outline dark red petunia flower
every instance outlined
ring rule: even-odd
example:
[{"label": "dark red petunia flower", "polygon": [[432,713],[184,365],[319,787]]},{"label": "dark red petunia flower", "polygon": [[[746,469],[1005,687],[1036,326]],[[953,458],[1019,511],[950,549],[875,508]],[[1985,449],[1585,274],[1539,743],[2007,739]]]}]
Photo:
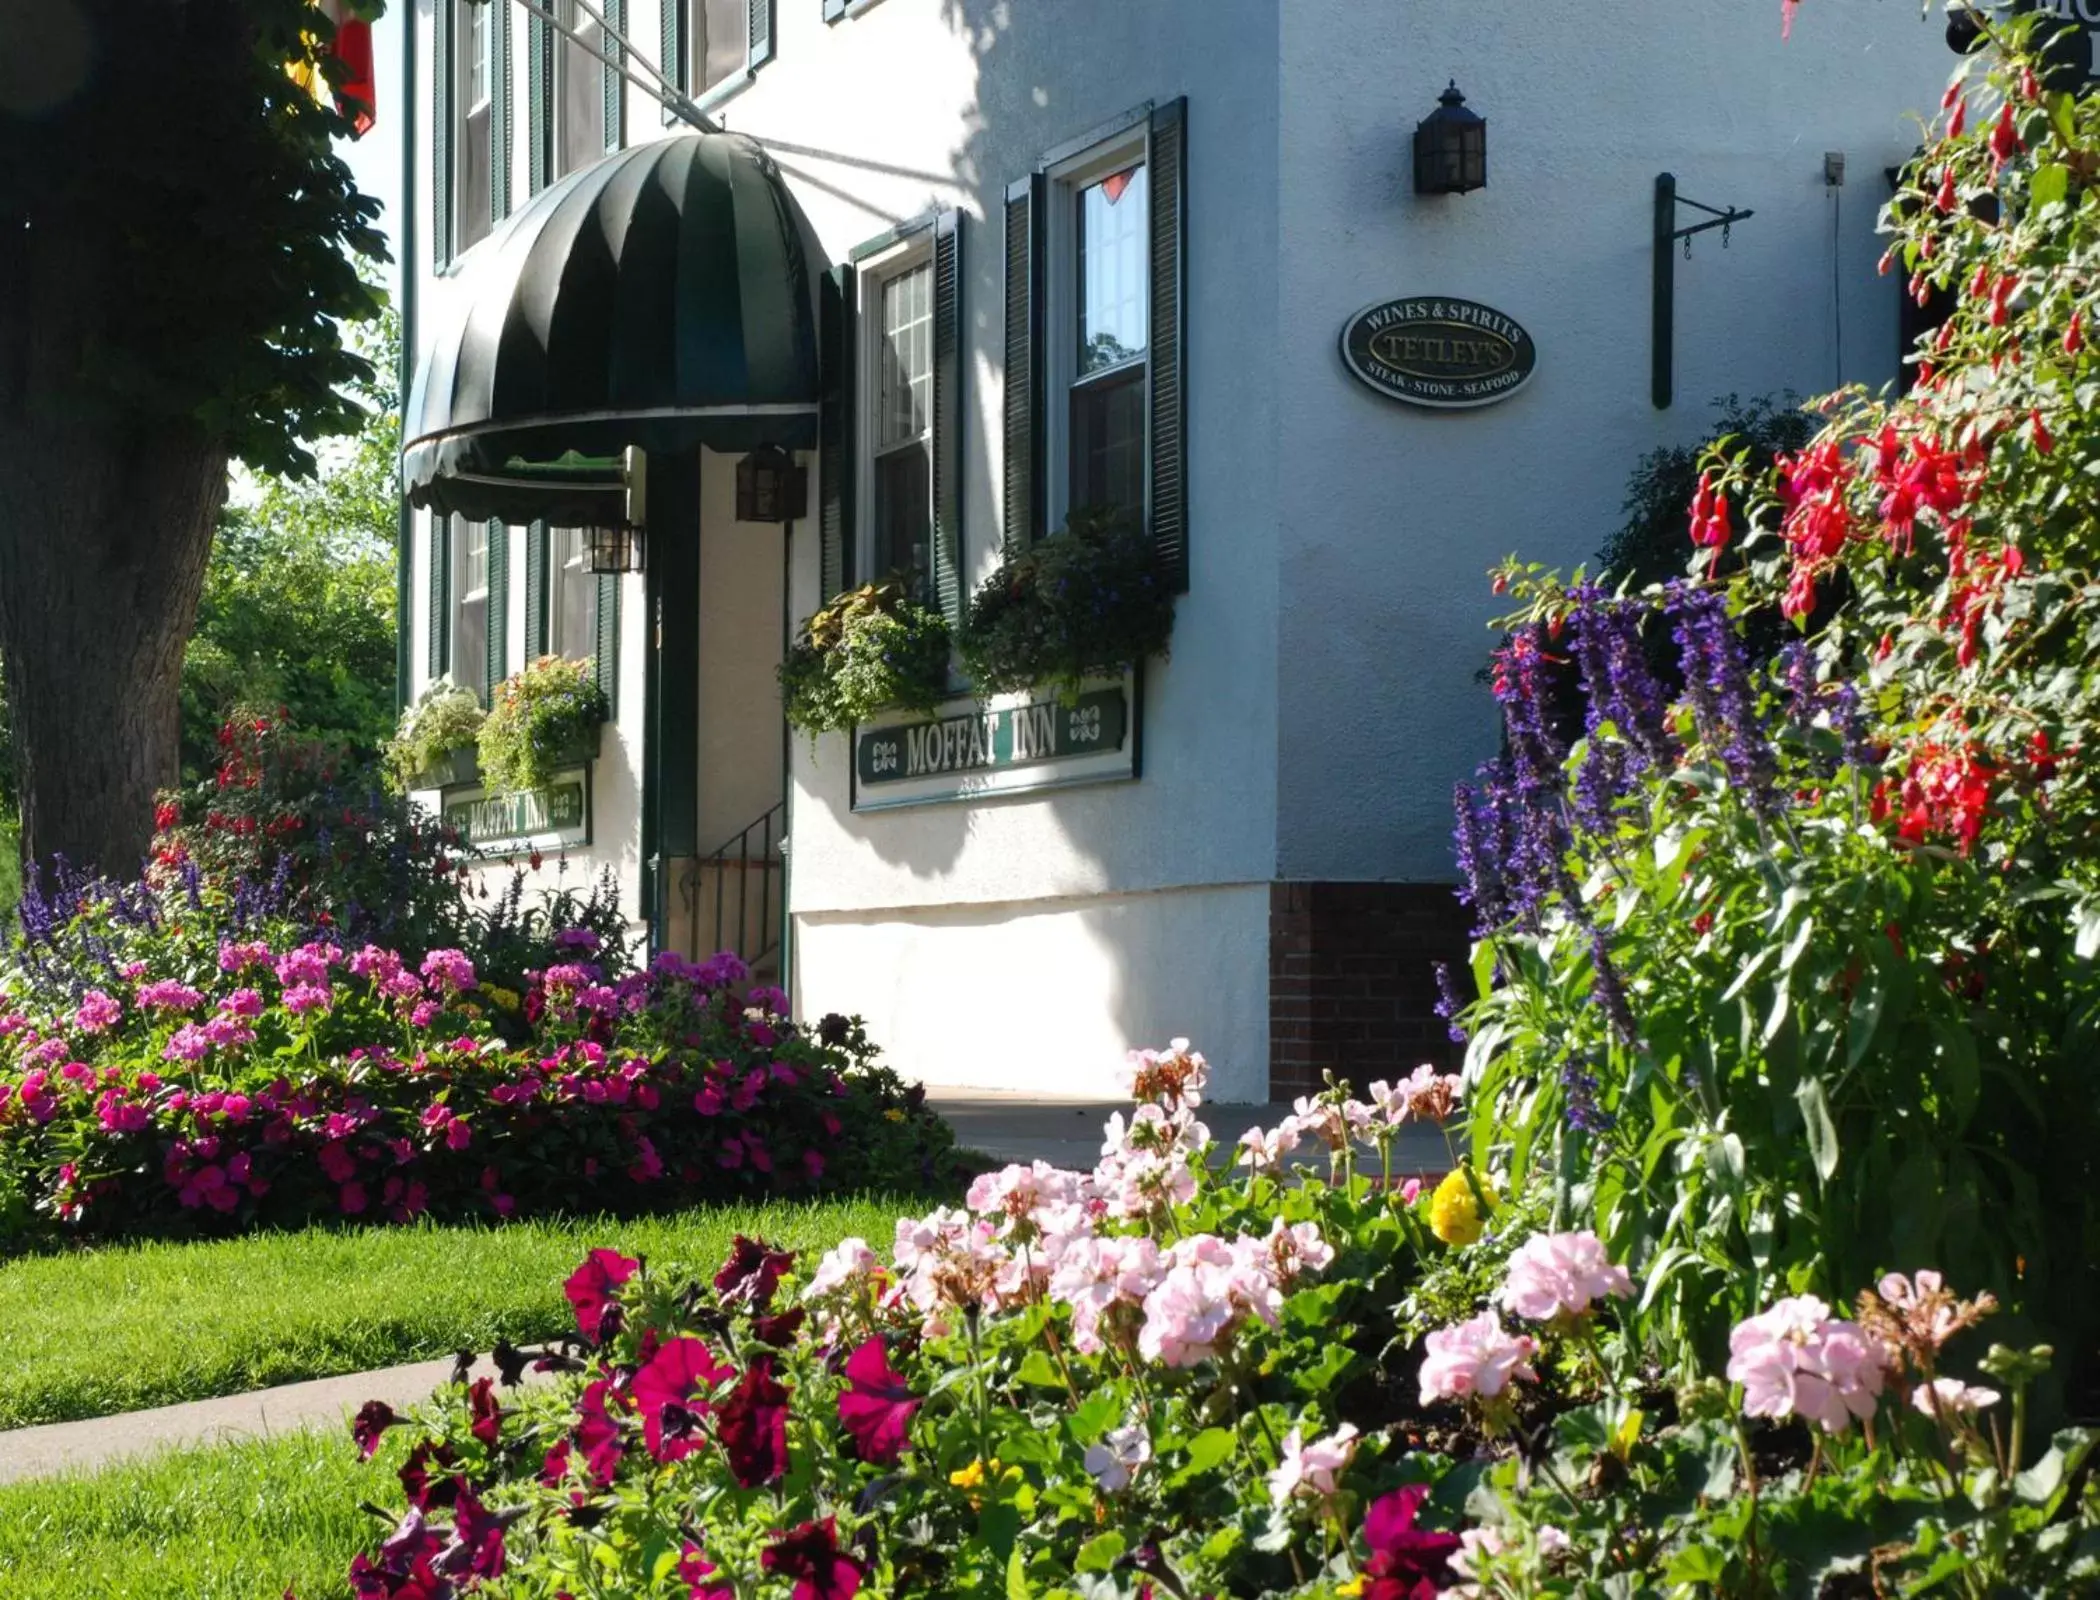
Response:
[{"label": "dark red petunia flower", "polygon": [[793,1266],[794,1253],[775,1249],[762,1242],[739,1234],[734,1239],[731,1253],[713,1280],[714,1287],[725,1302],[743,1300],[755,1313],[767,1310],[781,1277]]},{"label": "dark red petunia flower", "polygon": [[732,1582],[715,1580],[719,1570],[716,1565],[708,1561],[697,1544],[687,1541],[683,1547],[677,1569],[677,1576],[688,1587],[688,1600],[737,1600],[735,1588]]},{"label": "dark red petunia flower", "polygon": [[792,1344],[806,1319],[808,1313],[802,1308],[798,1307],[784,1312],[759,1315],[752,1319],[752,1333],[759,1341],[777,1348],[785,1348]]},{"label": "dark red petunia flower", "polygon": [[352,1421],[350,1430],[363,1458],[369,1460],[376,1451],[383,1433],[403,1420],[384,1401],[374,1400],[364,1404]]},{"label": "dark red petunia flower", "polygon": [[1373,1502],[1365,1514],[1364,1531],[1371,1554],[1364,1567],[1363,1600],[1432,1600],[1454,1576],[1448,1560],[1463,1544],[1455,1534],[1416,1527],[1414,1518],[1431,1491],[1426,1484],[1407,1485]]},{"label": "dark red petunia flower", "polygon": [[634,1276],[639,1269],[639,1262],[608,1249],[594,1249],[564,1284],[564,1294],[574,1309],[579,1329],[593,1343],[599,1342],[605,1315],[615,1290]]},{"label": "dark red petunia flower", "polygon": [[821,1522],[807,1522],[779,1537],[761,1552],[761,1570],[795,1579],[792,1600],[854,1600],[866,1572],[860,1563],[837,1547],[834,1519],[828,1517]]},{"label": "dark red petunia flower", "polygon": [[459,1491],[463,1479],[456,1470],[457,1456],[449,1445],[426,1438],[413,1448],[397,1474],[410,1504],[420,1510],[452,1505]]},{"label": "dark red petunia flower", "polygon": [[851,1353],[843,1371],[848,1385],[838,1394],[839,1419],[853,1439],[858,1458],[873,1466],[893,1465],[907,1442],[909,1423],[923,1399],[912,1394],[889,1362],[881,1336],[872,1336]]},{"label": "dark red petunia flower", "polygon": [[790,1391],[774,1377],[771,1356],[756,1356],[733,1389],[717,1405],[718,1432],[733,1475],[743,1487],[759,1487],[776,1481],[784,1475],[788,1464],[786,1430]]},{"label": "dark red petunia flower", "polygon": [[633,1379],[633,1397],[642,1414],[646,1446],[657,1460],[670,1463],[689,1456],[704,1443],[703,1421],[711,1409],[711,1393],[716,1384],[734,1375],[734,1367],[719,1363],[703,1341],[687,1336],[665,1342]]},{"label": "dark red petunia flower", "polygon": [[502,1576],[505,1563],[505,1528],[511,1517],[490,1512],[470,1492],[462,1489],[455,1508],[454,1544],[441,1559],[441,1567],[450,1574],[464,1568],[465,1575],[476,1579]]},{"label": "dark red petunia flower", "polygon": [[503,1411],[494,1394],[494,1379],[485,1376],[470,1386],[469,1397],[472,1436],[486,1446],[493,1449],[500,1439]]},{"label": "dark red petunia flower", "polygon": [[537,1480],[542,1486],[550,1488],[558,1487],[566,1475],[572,1455],[572,1441],[565,1437],[556,1442],[546,1453]]}]

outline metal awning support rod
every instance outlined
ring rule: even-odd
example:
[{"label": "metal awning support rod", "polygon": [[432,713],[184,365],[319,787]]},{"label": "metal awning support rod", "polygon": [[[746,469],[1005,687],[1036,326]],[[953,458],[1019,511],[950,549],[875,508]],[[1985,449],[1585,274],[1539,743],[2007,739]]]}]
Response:
[{"label": "metal awning support rod", "polygon": [[[614,28],[589,0],[575,0],[576,5],[595,21],[620,53],[617,57],[598,45],[581,37],[555,13],[551,0],[515,0],[522,9],[542,20],[574,45],[629,81],[678,119],[703,132],[720,132],[718,125],[701,113],[689,97],[676,87],[646,55],[635,48],[618,29]],[[640,77],[629,64],[630,60],[647,70],[649,78]]]}]

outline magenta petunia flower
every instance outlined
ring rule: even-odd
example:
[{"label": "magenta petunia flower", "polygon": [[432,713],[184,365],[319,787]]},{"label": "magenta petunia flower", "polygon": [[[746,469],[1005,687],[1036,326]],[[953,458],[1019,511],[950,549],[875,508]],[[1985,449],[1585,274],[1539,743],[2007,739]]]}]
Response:
[{"label": "magenta petunia flower", "polygon": [[714,1287],[725,1302],[744,1301],[754,1310],[762,1312],[768,1308],[781,1278],[794,1264],[794,1252],[776,1250],[763,1242],[738,1234],[734,1239],[731,1253],[713,1280]]},{"label": "magenta petunia flower", "polygon": [[761,1570],[795,1579],[791,1600],[853,1600],[866,1573],[861,1564],[838,1548],[834,1520],[828,1517],[821,1522],[807,1522],[779,1537],[761,1552]]},{"label": "magenta petunia flower", "polygon": [[677,1577],[687,1585],[688,1600],[737,1600],[735,1587],[730,1581],[717,1581],[719,1570],[716,1565],[708,1561],[698,1545],[689,1540],[684,1543],[677,1569]]},{"label": "magenta petunia flower", "polygon": [[574,1309],[579,1328],[587,1339],[594,1343],[600,1341],[603,1320],[615,1290],[634,1276],[639,1269],[640,1262],[609,1249],[594,1249],[564,1283],[564,1294]]},{"label": "magenta petunia flower", "polygon": [[643,1419],[645,1444],[658,1461],[678,1461],[695,1452],[705,1441],[703,1426],[715,1385],[734,1374],[735,1368],[718,1362],[702,1340],[683,1336],[663,1344],[635,1376],[631,1390]]},{"label": "magenta petunia flower", "polygon": [[786,1430],[790,1391],[773,1376],[773,1358],[762,1355],[754,1358],[735,1387],[716,1406],[718,1430],[732,1474],[746,1488],[771,1484],[784,1476],[788,1464]]},{"label": "magenta petunia flower", "polygon": [[578,1403],[579,1420],[574,1436],[576,1448],[583,1452],[586,1468],[595,1486],[602,1489],[609,1486],[615,1477],[625,1446],[619,1422],[612,1414],[612,1405],[618,1404],[631,1409],[634,1400],[629,1392],[615,1389],[609,1380],[599,1379],[588,1386]]},{"label": "magenta petunia flower", "polygon": [[500,1439],[503,1411],[495,1396],[493,1378],[484,1377],[475,1381],[469,1390],[470,1430],[473,1437],[490,1448],[494,1448]]},{"label": "magenta petunia flower", "polygon": [[883,1340],[878,1334],[866,1340],[850,1354],[843,1371],[848,1385],[838,1394],[838,1418],[852,1438],[859,1459],[874,1466],[892,1466],[907,1443],[910,1421],[923,1399],[913,1395],[889,1362]]},{"label": "magenta petunia flower", "polygon": [[1364,1567],[1363,1600],[1433,1600],[1450,1578],[1449,1558],[1460,1550],[1462,1541],[1453,1534],[1416,1527],[1416,1516],[1430,1492],[1428,1485],[1412,1483],[1373,1502],[1365,1513],[1364,1532],[1370,1555]]}]

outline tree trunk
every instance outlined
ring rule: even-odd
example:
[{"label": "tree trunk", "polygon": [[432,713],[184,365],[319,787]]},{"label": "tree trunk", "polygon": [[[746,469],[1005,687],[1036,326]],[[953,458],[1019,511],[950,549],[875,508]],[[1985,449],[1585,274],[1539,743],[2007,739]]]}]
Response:
[{"label": "tree trunk", "polygon": [[57,855],[121,878],[138,870],[152,833],[154,792],[177,778],[180,670],[226,485],[226,446],[187,417],[140,420],[81,402],[75,377],[94,355],[104,296],[130,292],[110,282],[90,245],[48,229],[0,254],[23,268],[0,306],[0,663],[12,712],[24,858],[44,862]]}]

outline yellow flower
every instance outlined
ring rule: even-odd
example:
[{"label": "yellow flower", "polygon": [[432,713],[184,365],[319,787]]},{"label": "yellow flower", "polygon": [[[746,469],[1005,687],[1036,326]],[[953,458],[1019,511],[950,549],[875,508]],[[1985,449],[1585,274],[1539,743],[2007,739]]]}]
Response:
[{"label": "yellow flower", "polygon": [[[950,1474],[949,1481],[955,1487],[966,1489],[975,1489],[983,1486],[986,1476],[987,1463],[983,1459],[974,1460],[967,1466]],[[998,1464],[996,1459],[989,1464],[994,1473],[998,1470]]]},{"label": "yellow flower", "polygon": [[884,1112],[885,1119],[893,1123],[900,1123],[906,1120],[906,1112],[900,1108],[890,1108]]},{"label": "yellow flower", "polygon": [[1351,1578],[1337,1586],[1335,1591],[1337,1595],[1347,1597],[1356,1597],[1362,1595],[1365,1587],[1365,1579],[1359,1575]]},{"label": "yellow flower", "polygon": [[[1470,1245],[1479,1238],[1484,1228],[1483,1209],[1491,1211],[1498,1197],[1484,1179],[1472,1178],[1463,1167],[1452,1171],[1441,1181],[1431,1197],[1430,1228],[1440,1240],[1453,1245]],[[1476,1182],[1480,1193],[1474,1194]]]},{"label": "yellow flower", "polygon": [[509,1011],[516,1011],[521,1003],[520,996],[514,991],[495,986],[483,986],[482,993],[503,1009]]}]

